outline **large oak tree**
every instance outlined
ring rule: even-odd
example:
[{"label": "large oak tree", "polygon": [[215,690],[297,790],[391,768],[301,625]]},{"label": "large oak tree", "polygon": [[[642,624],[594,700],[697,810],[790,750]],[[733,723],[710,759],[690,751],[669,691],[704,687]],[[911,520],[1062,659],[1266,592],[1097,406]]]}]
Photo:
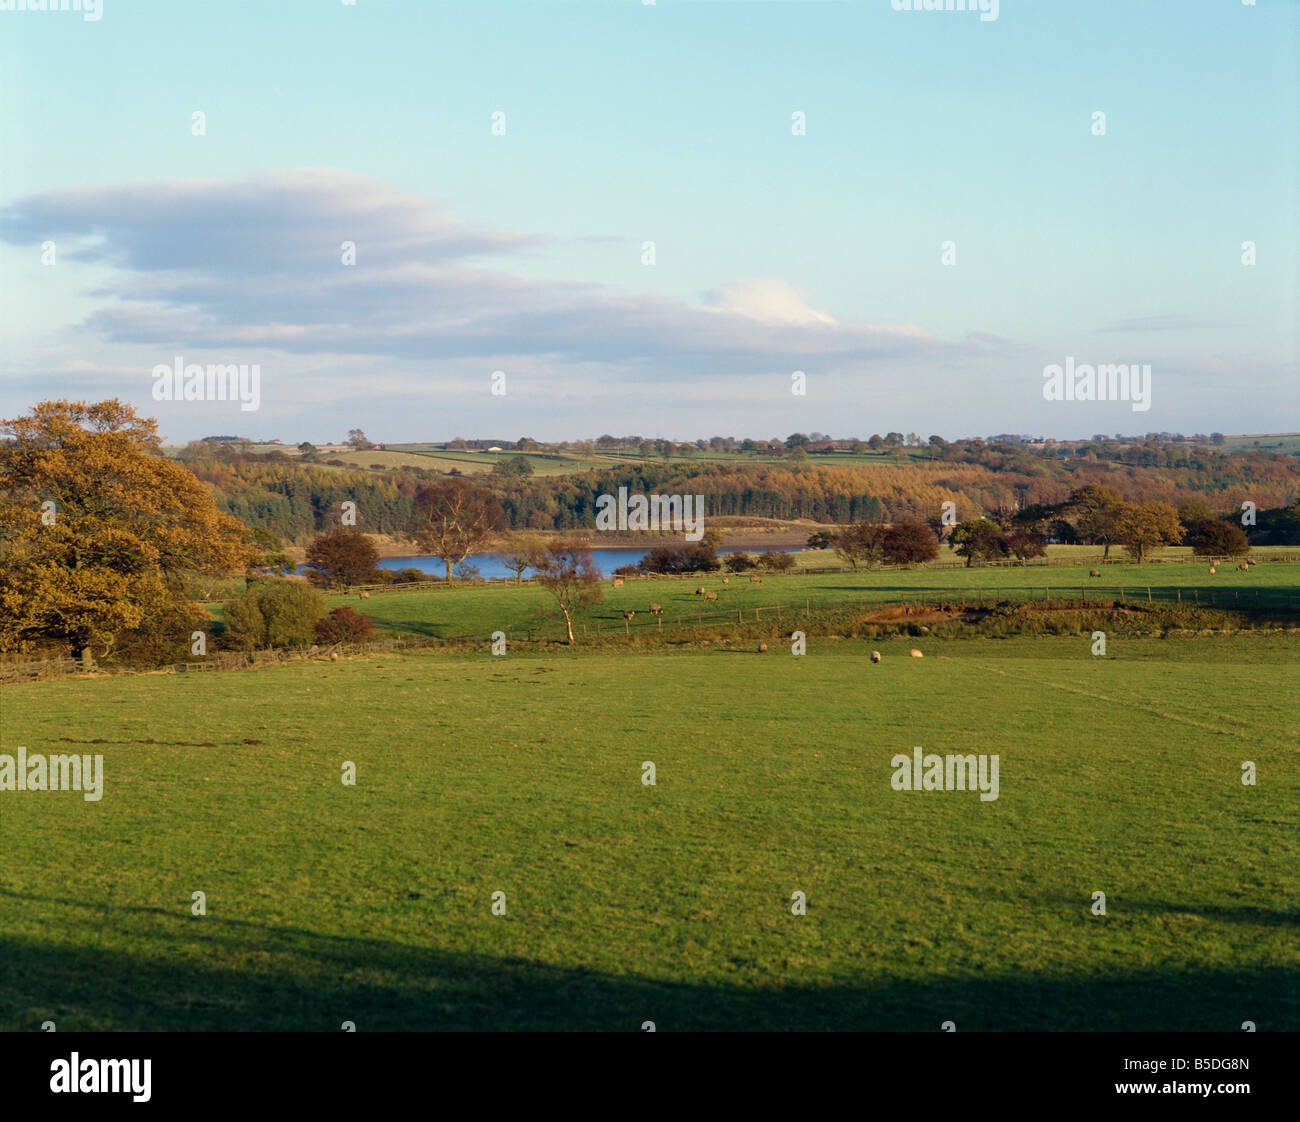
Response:
[{"label": "large oak tree", "polygon": [[241,573],[259,552],[247,527],[217,509],[208,488],[177,462],[164,456],[154,420],[137,416],[133,408],[115,399],[96,403],[45,400],[21,417],[0,422],[0,650],[26,652],[38,649],[89,652],[95,656],[131,655],[156,658],[181,654],[192,630],[206,626],[206,617],[185,592],[186,576],[197,572],[218,575]]}]

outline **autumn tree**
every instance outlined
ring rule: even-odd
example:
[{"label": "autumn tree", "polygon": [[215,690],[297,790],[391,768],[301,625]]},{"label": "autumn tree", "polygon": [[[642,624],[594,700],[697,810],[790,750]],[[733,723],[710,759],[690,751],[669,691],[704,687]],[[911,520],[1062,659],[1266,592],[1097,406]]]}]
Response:
[{"label": "autumn tree", "polygon": [[0,421],[0,518],[0,650],[23,652],[50,646],[103,657],[166,659],[188,651],[191,632],[207,628],[208,617],[186,594],[186,581],[192,574],[239,575],[259,553],[247,527],[219,511],[208,488],[179,463],[163,454],[155,420],[137,416],[133,408],[115,399],[101,402],[44,401],[23,417]]},{"label": "autumn tree", "polygon": [[444,561],[447,582],[453,582],[453,567],[484,545],[501,518],[502,508],[493,494],[462,477],[453,477],[423,486],[417,491],[414,504],[415,516],[412,533],[421,548]]},{"label": "autumn tree", "polygon": [[874,566],[883,562],[884,554],[884,540],[887,530],[883,525],[864,522],[851,524],[836,535],[833,545],[834,552],[856,571],[860,565],[869,571]]},{"label": "autumn tree", "polygon": [[535,559],[537,581],[555,598],[564,617],[569,645],[574,643],[573,622],[575,614],[601,599],[603,592],[601,576],[592,558],[589,547],[557,541],[545,547]]},{"label": "autumn tree", "polygon": [[380,557],[372,539],[354,527],[341,527],[315,537],[306,551],[306,562],[315,572],[311,575],[314,582],[345,590],[355,584],[373,580]]},{"label": "autumn tree", "polygon": [[929,526],[917,520],[905,519],[897,522],[888,528],[883,537],[882,544],[883,555],[887,563],[898,565],[920,564],[936,559],[940,553],[939,541]]},{"label": "autumn tree", "polygon": [[1167,544],[1176,544],[1183,539],[1184,529],[1173,506],[1164,502],[1154,501],[1141,504],[1122,504],[1116,516],[1114,530],[1116,539],[1140,565],[1151,551]]}]

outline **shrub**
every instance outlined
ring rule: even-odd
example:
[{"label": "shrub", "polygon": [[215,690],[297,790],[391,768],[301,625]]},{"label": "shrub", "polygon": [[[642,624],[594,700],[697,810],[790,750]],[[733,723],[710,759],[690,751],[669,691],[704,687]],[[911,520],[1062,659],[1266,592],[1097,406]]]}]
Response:
[{"label": "shrub", "polygon": [[793,556],[788,553],[768,550],[758,556],[757,565],[762,568],[773,571],[786,571],[792,568],[795,562]]},{"label": "shrub", "polygon": [[314,625],[315,641],[322,644],[330,644],[365,641],[373,634],[374,624],[368,616],[357,612],[348,606],[342,606],[332,610],[325,618],[317,620]]},{"label": "shrub", "polygon": [[302,582],[283,580],[264,580],[253,583],[241,597],[226,604],[224,613],[226,646],[248,650],[263,648],[307,646],[314,640],[314,623],[325,614],[325,600],[321,593]]},{"label": "shrub", "polygon": [[755,567],[757,563],[752,556],[744,552],[736,552],[727,556],[724,561],[724,565],[730,572],[737,573],[746,571]]}]

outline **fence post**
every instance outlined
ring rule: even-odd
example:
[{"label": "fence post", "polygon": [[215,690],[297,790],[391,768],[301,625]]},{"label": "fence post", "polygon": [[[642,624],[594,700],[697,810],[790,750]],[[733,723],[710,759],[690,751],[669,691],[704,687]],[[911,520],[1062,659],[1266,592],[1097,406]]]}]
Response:
[{"label": "fence post", "polygon": [[1151,589],[1148,585],[1147,589],[1148,603],[1150,603],[1152,598],[1151,593]]}]

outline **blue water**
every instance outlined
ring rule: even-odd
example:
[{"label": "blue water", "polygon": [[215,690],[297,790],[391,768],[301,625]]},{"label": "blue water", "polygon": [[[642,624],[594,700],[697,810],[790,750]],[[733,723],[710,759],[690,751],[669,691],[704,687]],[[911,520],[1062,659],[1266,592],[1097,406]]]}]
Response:
[{"label": "blue water", "polygon": [[[601,574],[607,576],[619,567],[636,564],[647,554],[648,550],[636,548],[598,548],[591,551],[594,563]],[[379,562],[379,568],[391,570],[414,568],[439,578],[445,576],[445,566],[440,558],[431,556],[386,557]],[[467,560],[478,568],[480,578],[513,578],[515,574],[504,566],[496,554],[473,554]],[[799,552],[800,546],[776,547],[775,552]],[[719,550],[719,556],[723,556],[736,550]],[[751,553],[762,552],[751,549]],[[525,576],[532,575],[527,570]]]}]

